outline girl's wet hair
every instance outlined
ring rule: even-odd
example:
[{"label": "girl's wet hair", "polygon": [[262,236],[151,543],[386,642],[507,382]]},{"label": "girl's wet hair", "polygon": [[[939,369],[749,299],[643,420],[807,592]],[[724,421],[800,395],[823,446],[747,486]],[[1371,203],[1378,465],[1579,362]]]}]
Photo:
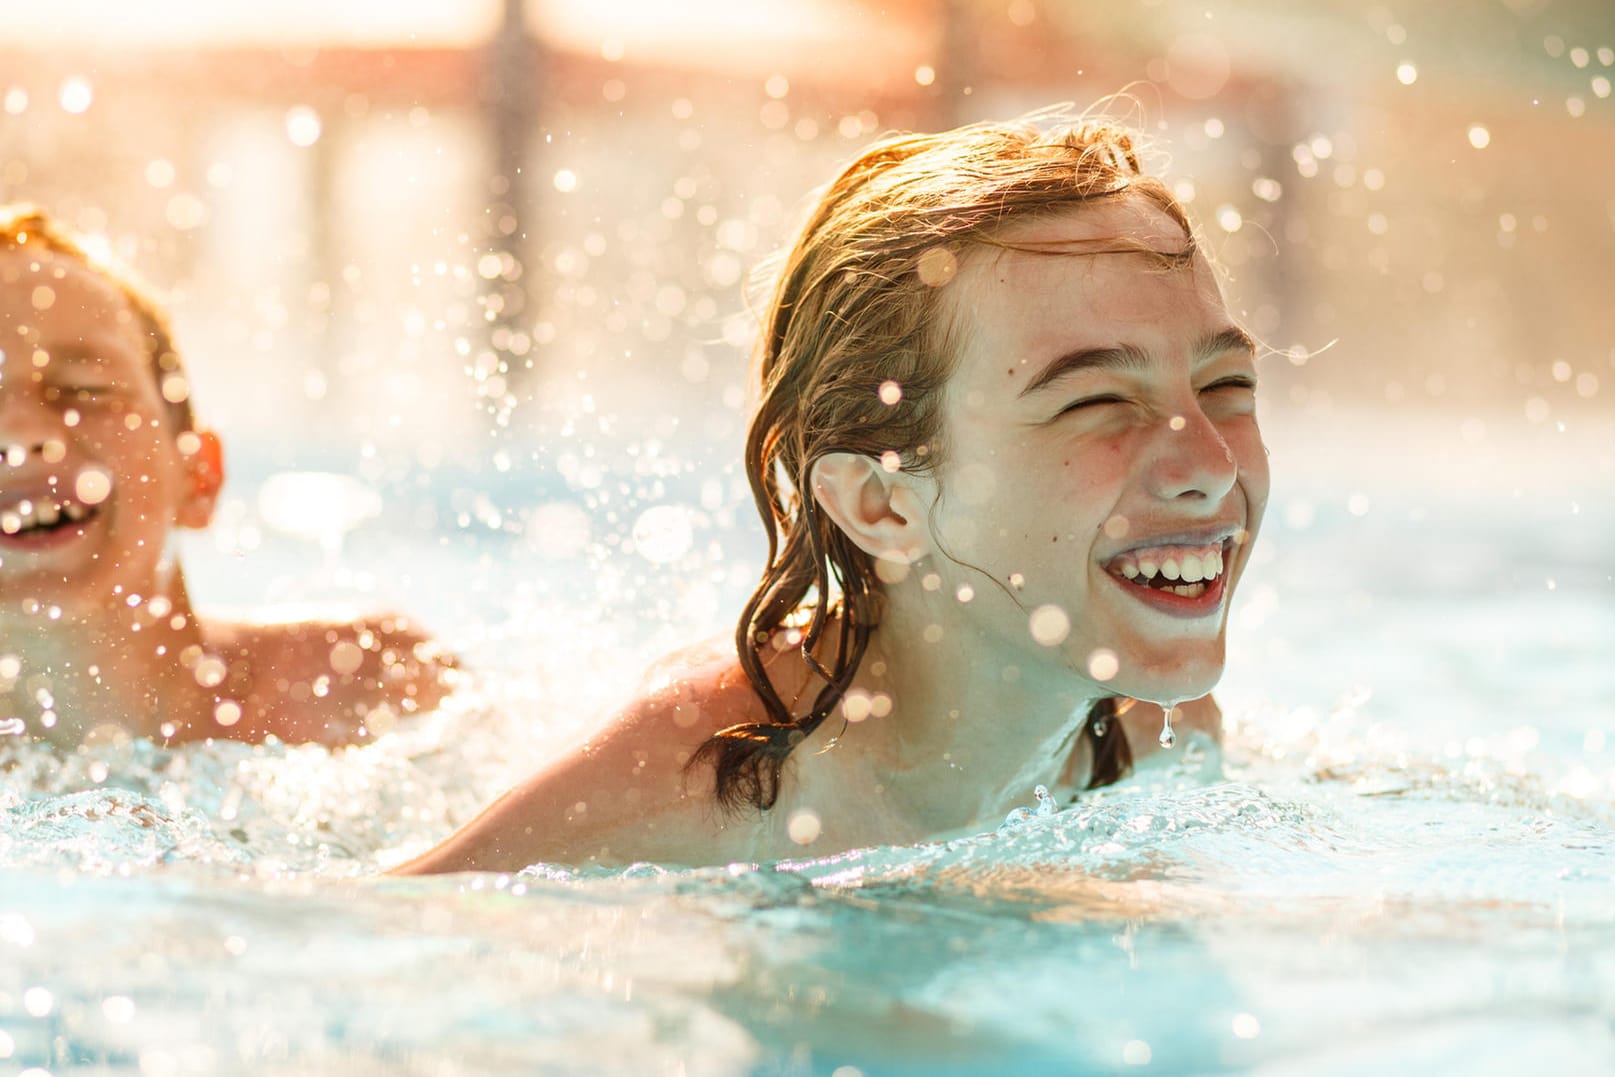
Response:
[{"label": "girl's wet hair", "polygon": [[[826,188],[781,264],[756,349],[761,394],[745,445],[745,468],[769,542],[768,564],[739,621],[735,638],[741,665],[767,719],[726,728],[705,741],[690,762],[714,767],[716,800],[726,808],[769,808],[777,800],[781,769],[790,752],[836,709],[854,679],[880,615],[882,592],[872,559],[831,522],[807,490],[813,465],[829,453],[895,454],[904,471],[923,472],[937,468],[947,449],[941,421],[941,394],[956,361],[959,326],[942,299],[965,257],[974,249],[1005,246],[999,235],[1011,223],[1121,197],[1143,198],[1183,227],[1183,249],[1156,252],[1125,236],[1050,254],[1145,250],[1177,265],[1195,255],[1194,231],[1182,207],[1160,180],[1143,173],[1133,130],[1114,121],[1046,111],[1008,124],[982,123],[942,133],[893,135],[867,149]],[[800,652],[820,682],[803,711],[783,699],[767,674],[766,659],[779,632],[800,633]],[[1131,760],[1110,700],[1092,709],[1087,725],[1095,786],[1115,781],[1130,770]],[[901,389],[896,404],[881,392],[888,381]]]},{"label": "girl's wet hair", "polygon": [[[130,270],[107,257],[91,252],[82,238],[68,229],[42,208],[28,203],[0,204],[0,251],[42,251],[73,259],[112,284],[130,305],[138,320],[137,328],[148,348],[153,376],[159,388],[170,375],[183,375],[183,366],[174,342],[169,318],[164,308]],[[164,399],[176,434],[195,429],[195,418],[187,392],[177,400]]]}]

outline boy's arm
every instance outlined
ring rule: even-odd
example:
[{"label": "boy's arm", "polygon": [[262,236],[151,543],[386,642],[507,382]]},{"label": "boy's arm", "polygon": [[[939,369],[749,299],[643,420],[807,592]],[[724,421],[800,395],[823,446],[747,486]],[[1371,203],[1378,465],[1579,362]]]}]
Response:
[{"label": "boy's arm", "polygon": [[231,685],[241,697],[242,729],[221,729],[215,734],[254,740],[273,735],[289,743],[347,744],[359,739],[361,727],[368,736],[384,734],[399,716],[434,709],[453,687],[454,657],[406,618],[391,615],[362,617],[347,621],[307,620],[280,623],[212,625],[208,648],[221,656],[230,668],[241,672]]}]

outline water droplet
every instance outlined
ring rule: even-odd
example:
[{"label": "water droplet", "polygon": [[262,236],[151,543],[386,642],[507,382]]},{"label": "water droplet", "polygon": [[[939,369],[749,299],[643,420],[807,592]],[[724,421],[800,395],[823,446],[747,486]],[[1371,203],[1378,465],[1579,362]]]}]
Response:
[{"label": "water droplet", "polygon": [[1157,741],[1163,749],[1170,749],[1175,746],[1177,737],[1172,727],[1172,715],[1176,705],[1176,702],[1161,704],[1163,713],[1163,728]]}]

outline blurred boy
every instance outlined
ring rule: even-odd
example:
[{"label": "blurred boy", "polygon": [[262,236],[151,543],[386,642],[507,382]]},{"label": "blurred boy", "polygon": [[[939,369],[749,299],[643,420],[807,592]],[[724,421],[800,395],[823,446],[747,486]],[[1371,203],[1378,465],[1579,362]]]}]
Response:
[{"label": "blurred boy", "polygon": [[36,208],[0,206],[0,731],[32,734],[64,746],[119,732],[174,742],[212,737],[338,744],[368,735],[383,717],[436,706],[449,664],[409,622],[393,617],[327,623],[243,624],[202,621],[193,614],[181,572],[167,552],[170,529],[208,526],[224,476],[218,435],[195,426],[186,380],[162,310],[122,271],[87,252],[80,242]]}]

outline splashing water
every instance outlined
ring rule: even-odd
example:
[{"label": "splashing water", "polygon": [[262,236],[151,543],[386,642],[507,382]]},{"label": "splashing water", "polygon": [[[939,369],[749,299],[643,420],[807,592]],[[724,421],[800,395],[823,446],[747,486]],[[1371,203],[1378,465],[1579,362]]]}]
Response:
[{"label": "splashing water", "polygon": [[1038,783],[1033,790],[1034,807],[1017,807],[1008,814],[1000,829],[1018,826],[1034,819],[1051,817],[1057,813],[1059,809],[1054,799],[1044,785]]}]

